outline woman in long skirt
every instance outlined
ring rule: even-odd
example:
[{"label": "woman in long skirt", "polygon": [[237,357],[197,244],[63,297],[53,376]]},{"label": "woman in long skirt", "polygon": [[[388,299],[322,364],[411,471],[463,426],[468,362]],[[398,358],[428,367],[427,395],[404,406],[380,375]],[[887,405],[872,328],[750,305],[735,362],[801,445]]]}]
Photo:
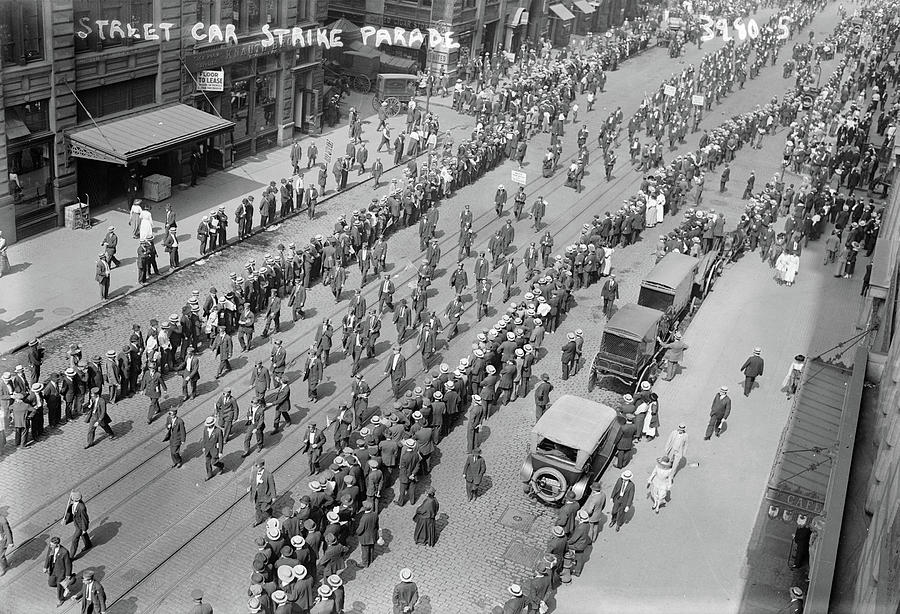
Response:
[{"label": "woman in long skirt", "polygon": [[667,457],[662,457],[657,459],[657,463],[652,472],[647,482],[648,494],[652,504],[652,509],[657,514],[661,505],[667,500],[672,486],[673,468],[671,460]]},{"label": "woman in long skirt", "polygon": [[775,278],[780,284],[785,282],[788,266],[789,255],[787,252],[783,252],[777,258],[775,266]]},{"label": "woman in long skirt", "polygon": [[650,395],[650,402],[648,403],[646,415],[643,422],[642,432],[649,442],[658,436],[659,419],[658,418],[658,396],[654,391]]},{"label": "woman in long skirt", "polygon": [[790,254],[786,257],[783,275],[784,282],[789,286],[793,284],[799,268],[800,260],[796,254]]},{"label": "woman in long skirt", "polygon": [[140,215],[140,231],[139,236],[141,240],[149,239],[153,239],[153,222],[152,215],[149,209],[143,209]]},{"label": "woman in long skirt", "polygon": [[431,487],[427,493],[426,497],[418,507],[414,515],[415,524],[414,537],[416,544],[431,546],[435,545],[437,537],[435,522],[437,514],[439,509],[439,505],[435,497],[436,491]]},{"label": "woman in long skirt", "polygon": [[132,230],[132,235],[135,239],[139,238],[142,208],[139,200],[135,200],[135,202],[131,205],[130,212],[129,225]]},{"label": "woman in long skirt", "polygon": [[0,277],[9,272],[11,268],[7,253],[7,241],[2,235],[2,231],[0,231]]},{"label": "woman in long skirt", "polygon": [[805,361],[805,355],[799,354],[795,356],[787,374],[782,383],[782,391],[784,391],[789,399],[795,394],[798,389]]},{"label": "woman in long skirt", "polygon": [[655,226],[658,222],[657,217],[657,209],[655,203],[655,196],[649,196],[648,199],[645,216],[645,228],[651,228]]}]

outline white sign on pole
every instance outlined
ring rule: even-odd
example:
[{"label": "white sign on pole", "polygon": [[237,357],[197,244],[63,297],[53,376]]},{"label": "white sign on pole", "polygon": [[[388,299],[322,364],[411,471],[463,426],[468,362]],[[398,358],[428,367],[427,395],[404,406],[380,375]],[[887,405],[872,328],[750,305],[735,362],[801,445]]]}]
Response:
[{"label": "white sign on pole", "polygon": [[673,85],[665,85],[664,88],[664,94],[667,96],[675,96],[676,92],[676,87]]},{"label": "white sign on pole", "polygon": [[332,140],[326,139],[325,143],[324,158],[326,164],[330,164],[332,160],[332,156],[334,148],[334,144]]},{"label": "white sign on pole", "polygon": [[518,170],[511,170],[511,181],[522,185],[526,185],[527,181],[526,173],[522,171]]},{"label": "white sign on pole", "polygon": [[224,89],[224,70],[205,70],[197,72],[198,89],[201,91],[214,92],[222,92]]},{"label": "white sign on pole", "polygon": [[692,98],[692,104],[695,106],[703,106],[705,103],[705,99],[703,95],[693,95]]}]

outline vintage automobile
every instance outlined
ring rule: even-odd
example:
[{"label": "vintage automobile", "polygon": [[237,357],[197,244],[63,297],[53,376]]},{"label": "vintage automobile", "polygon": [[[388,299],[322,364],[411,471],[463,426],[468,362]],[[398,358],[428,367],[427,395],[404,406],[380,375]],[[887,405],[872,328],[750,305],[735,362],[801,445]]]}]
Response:
[{"label": "vintage automobile", "polygon": [[560,504],[570,488],[577,499],[581,499],[586,493],[590,484],[598,480],[610,463],[620,427],[616,411],[606,405],[572,395],[564,395],[553,403],[532,428],[529,453],[520,472],[520,477],[525,486],[525,492],[549,504]]},{"label": "vintage automobile", "polygon": [[645,379],[650,371],[654,369],[657,356],[657,339],[660,335],[664,314],[652,308],[629,303],[622,306],[607,323],[603,330],[600,349],[594,359],[588,381],[588,392],[592,391],[603,377],[612,377],[627,385],[635,384]]}]

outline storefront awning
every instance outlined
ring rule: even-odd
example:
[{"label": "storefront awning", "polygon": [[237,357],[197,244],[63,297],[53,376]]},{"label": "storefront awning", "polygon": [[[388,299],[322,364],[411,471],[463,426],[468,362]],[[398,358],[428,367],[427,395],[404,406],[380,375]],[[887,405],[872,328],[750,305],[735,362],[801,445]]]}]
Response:
[{"label": "storefront awning", "polygon": [[31,135],[31,132],[25,124],[17,110],[7,110],[5,113],[5,131],[7,139],[12,140],[23,138]]},{"label": "storefront awning", "polygon": [[68,134],[71,156],[125,165],[148,158],[178,146],[232,130],[234,123],[184,104],[176,104],[115,120]]},{"label": "storefront awning", "polygon": [[560,4],[549,5],[549,10],[558,18],[566,21],[575,19],[575,15],[567,9],[564,5]]},{"label": "storefront awning", "polygon": [[847,391],[852,371],[813,358],[805,363],[801,386],[781,440],[766,492],[767,500],[785,510],[807,515],[810,520],[824,512],[829,480],[836,463],[839,450],[839,436]]},{"label": "storefront awning", "polygon": [[516,27],[528,24],[529,14],[527,10],[523,8],[516,8],[510,17],[509,27]]},{"label": "storefront awning", "polygon": [[575,0],[574,4],[584,15],[589,15],[595,12],[595,10],[593,6],[585,0]]}]

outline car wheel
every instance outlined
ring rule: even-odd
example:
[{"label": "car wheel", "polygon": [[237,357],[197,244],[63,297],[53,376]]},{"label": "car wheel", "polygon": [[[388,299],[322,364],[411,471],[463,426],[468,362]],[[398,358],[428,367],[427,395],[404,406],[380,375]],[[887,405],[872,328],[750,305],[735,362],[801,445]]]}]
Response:
[{"label": "car wheel", "polygon": [[561,501],[564,497],[569,488],[568,482],[564,475],[558,470],[552,467],[547,466],[536,469],[534,473],[531,482],[534,493],[542,500],[548,503],[556,503]]}]

